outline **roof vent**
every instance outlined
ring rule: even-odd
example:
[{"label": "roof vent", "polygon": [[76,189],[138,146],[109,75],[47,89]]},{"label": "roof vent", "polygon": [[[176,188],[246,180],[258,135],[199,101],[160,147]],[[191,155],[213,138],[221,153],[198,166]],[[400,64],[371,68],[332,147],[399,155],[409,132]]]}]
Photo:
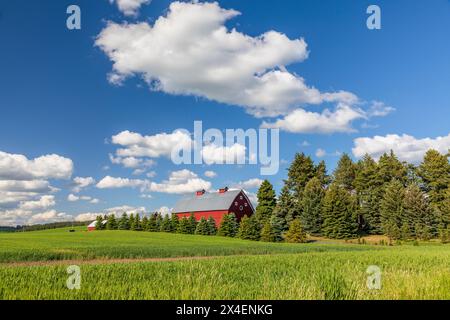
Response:
[{"label": "roof vent", "polygon": [[203,189],[204,190],[197,191],[196,194],[197,196],[201,196],[207,192]]},{"label": "roof vent", "polygon": [[224,193],[228,191],[228,187],[223,188],[219,189],[219,193]]}]

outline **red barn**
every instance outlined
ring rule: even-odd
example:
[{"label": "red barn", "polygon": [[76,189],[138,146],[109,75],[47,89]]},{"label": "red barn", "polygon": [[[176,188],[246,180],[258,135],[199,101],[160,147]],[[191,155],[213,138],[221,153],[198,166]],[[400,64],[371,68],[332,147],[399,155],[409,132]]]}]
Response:
[{"label": "red barn", "polygon": [[234,213],[239,222],[244,215],[250,216],[254,213],[254,209],[249,199],[244,190],[235,189],[231,190],[224,188],[215,193],[208,193],[204,190],[196,192],[196,195],[185,197],[178,202],[173,210],[173,214],[177,215],[179,219],[184,217],[188,217],[193,213],[197,221],[203,217],[207,219],[212,216],[216,221],[216,225],[219,225],[223,216],[230,213]]}]

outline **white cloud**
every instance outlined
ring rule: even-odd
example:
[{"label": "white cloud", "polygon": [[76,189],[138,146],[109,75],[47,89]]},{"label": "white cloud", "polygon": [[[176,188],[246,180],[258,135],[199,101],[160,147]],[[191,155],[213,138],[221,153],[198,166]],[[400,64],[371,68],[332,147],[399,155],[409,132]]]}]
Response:
[{"label": "white cloud", "polygon": [[100,189],[104,189],[125,188],[134,188],[138,187],[143,188],[148,183],[146,180],[136,179],[132,179],[117,177],[105,176],[102,180],[97,183],[96,187]]},{"label": "white cloud", "polygon": [[46,196],[41,196],[39,200],[31,201],[21,201],[19,207],[20,209],[25,210],[32,210],[47,209],[47,208],[55,206],[56,202],[55,201],[55,197],[52,195],[44,195]]},{"label": "white cloud", "polygon": [[74,220],[77,221],[91,221],[95,220],[97,216],[105,214],[103,213],[93,213],[89,212],[87,213],[81,213],[76,216],[75,216]]},{"label": "white cloud", "polygon": [[316,157],[321,158],[327,155],[326,151],[323,149],[320,148],[316,150],[316,154],[315,152]]},{"label": "white cloud", "polygon": [[111,4],[116,3],[117,6],[120,11],[126,16],[137,16],[139,10],[142,5],[148,4],[152,1],[150,0],[109,0]]},{"label": "white cloud", "polygon": [[149,191],[153,192],[173,194],[178,194],[191,193],[202,189],[209,190],[211,187],[211,183],[200,178],[194,173],[190,171],[185,169],[186,170],[175,171],[170,174],[169,179],[164,181],[160,183],[151,182],[149,185]]},{"label": "white cloud", "polygon": [[407,161],[413,163],[417,163],[421,162],[425,153],[430,149],[434,149],[445,155],[450,148],[450,134],[446,136],[433,138],[427,138],[419,139],[407,134],[400,135],[394,134],[389,134],[385,136],[363,137],[355,139],[354,142],[353,154],[357,157],[363,157],[366,153],[377,159],[384,153],[387,153],[393,150],[399,159],[403,161]]},{"label": "white cloud", "polygon": [[203,146],[201,153],[205,164],[210,165],[214,164],[237,163],[244,163],[246,154],[246,146],[236,143],[231,146],[219,146],[215,144],[211,144]]},{"label": "white cloud", "polygon": [[254,178],[244,181],[242,181],[238,183],[232,185],[233,188],[246,189],[252,189],[259,188],[263,182],[263,180],[258,178]]},{"label": "white cloud", "polygon": [[65,213],[61,213],[56,211],[57,210],[49,210],[51,211],[41,212],[43,213],[34,214],[27,220],[27,224],[41,224],[53,222],[71,221],[73,218],[72,216]]},{"label": "white cloud", "polygon": [[288,115],[281,119],[279,119],[272,123],[263,122],[262,127],[265,128],[277,128],[294,133],[319,133],[323,134],[339,132],[354,132],[355,130],[351,127],[351,123],[355,120],[359,119],[366,118],[365,112],[360,109],[343,104],[339,104],[335,111],[330,111],[329,109],[325,109],[322,113],[306,111],[302,109],[297,109]]},{"label": "white cloud", "polygon": [[[163,133],[151,136],[143,136],[138,133],[131,132],[127,130],[120,133],[112,137],[112,143],[118,145],[125,147],[125,148],[118,149],[116,153],[119,158],[122,158],[121,163],[128,161],[129,167],[140,164],[141,159],[137,160],[131,160],[139,157],[147,157],[152,158],[165,157],[170,158],[173,150],[188,149],[192,146],[192,141],[190,135],[181,131],[177,131],[171,134]],[[120,161],[113,157],[117,163]],[[128,158],[129,160],[122,160]]]},{"label": "white cloud", "polygon": [[144,207],[135,207],[127,205],[122,205],[124,206],[119,206],[106,209],[105,212],[108,214],[115,214],[116,216],[120,216],[124,213],[131,214],[131,213],[135,214],[137,213],[142,214],[146,212],[146,208]]},{"label": "white cloud", "polygon": [[369,117],[383,117],[388,115],[396,110],[395,108],[386,105],[382,102],[378,101],[373,101],[371,106],[367,112],[367,113]]},{"label": "white cloud", "polygon": [[215,178],[217,175],[217,173],[213,171],[208,170],[210,171],[205,171],[204,175],[209,178]]},{"label": "white cloud", "polygon": [[89,196],[77,196],[73,194],[69,194],[67,198],[68,201],[72,202],[81,201],[85,201],[89,202],[93,204],[95,204],[99,203],[99,199],[93,198]]},{"label": "white cloud", "polygon": [[239,32],[235,29],[227,30],[225,22],[239,15],[239,11],[222,9],[218,3],[184,2],[175,1],[171,4],[166,16],[159,17],[152,26],[148,22],[119,24],[111,22],[101,31],[96,40],[96,46],[100,47],[114,64],[109,79],[112,83],[119,84],[129,77],[138,75],[144,79],[152,89],[176,95],[193,95],[228,104],[244,107],[248,113],[258,117],[285,115],[295,107],[311,104],[317,105],[326,102],[356,103],[358,99],[353,93],[343,91],[324,93],[313,87],[307,85],[302,77],[287,71],[286,65],[305,60],[308,56],[307,43],[302,39],[290,39],[284,34],[274,31],[269,31],[257,37],[253,37]]},{"label": "white cloud", "polygon": [[5,180],[24,180],[47,179],[69,179],[73,171],[73,163],[71,159],[65,158],[55,154],[43,156],[30,160],[23,155],[15,154],[11,154],[0,151],[0,179]]},{"label": "white cloud", "polygon": [[75,177],[73,180],[74,187],[72,188],[73,192],[77,193],[81,192],[81,190],[91,185],[95,184],[95,179],[91,177]]},{"label": "white cloud", "polygon": [[169,215],[169,217],[172,213],[172,209],[165,206],[159,208],[154,211],[162,215],[163,216]]}]

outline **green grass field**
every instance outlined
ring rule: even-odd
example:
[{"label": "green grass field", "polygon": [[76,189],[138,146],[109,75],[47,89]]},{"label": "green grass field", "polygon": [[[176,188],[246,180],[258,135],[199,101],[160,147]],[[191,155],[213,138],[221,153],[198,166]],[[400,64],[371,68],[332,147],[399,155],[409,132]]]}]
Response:
[{"label": "green grass field", "polygon": [[[236,239],[171,234],[117,231],[83,232],[79,227],[75,233],[69,233],[67,229],[9,234],[0,234],[0,299],[450,299],[450,246],[437,244],[405,245],[395,247],[338,243],[278,244],[244,241]],[[70,290],[65,286],[68,275],[65,268],[72,263],[80,264],[82,280],[80,290]],[[366,270],[369,265],[378,265],[382,272],[382,286],[380,290],[369,290],[366,285],[367,275]],[[152,261],[139,261],[145,258],[174,258],[179,257],[194,257],[190,260]],[[107,263],[109,259],[131,258],[135,261]],[[71,259],[56,264],[50,261]],[[204,256],[210,256],[210,259],[197,259]],[[91,259],[103,259],[97,263]]]}]

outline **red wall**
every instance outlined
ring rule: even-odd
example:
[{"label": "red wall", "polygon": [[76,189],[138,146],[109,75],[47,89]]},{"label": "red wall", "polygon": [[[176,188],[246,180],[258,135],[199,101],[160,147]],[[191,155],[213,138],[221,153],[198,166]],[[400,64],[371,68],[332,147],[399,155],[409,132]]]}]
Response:
[{"label": "red wall", "polygon": [[[221,222],[224,215],[230,213],[234,213],[236,217],[238,222],[241,220],[244,215],[252,216],[253,211],[251,203],[248,203],[247,199],[241,192],[233,202],[229,210],[214,211],[210,211],[194,212],[194,217],[198,222],[203,216],[207,220],[211,215],[215,220],[218,227]],[[178,218],[181,219],[184,217],[188,217],[192,214],[189,212],[187,213],[177,213]],[[245,205],[247,202],[247,206]]]}]

